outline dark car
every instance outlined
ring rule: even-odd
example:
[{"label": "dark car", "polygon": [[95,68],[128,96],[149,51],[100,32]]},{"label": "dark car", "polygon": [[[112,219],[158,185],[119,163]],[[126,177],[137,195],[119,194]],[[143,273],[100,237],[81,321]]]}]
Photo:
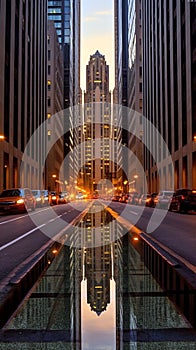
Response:
[{"label": "dark car", "polygon": [[171,200],[169,209],[172,211],[183,212],[185,213],[189,211],[189,210],[193,210],[196,211],[196,190],[193,190],[184,188],[182,189],[178,189],[174,194]]},{"label": "dark car", "polygon": [[58,204],[65,204],[69,201],[67,199],[68,195],[66,191],[62,192],[60,192],[59,195],[58,200]]},{"label": "dark car", "polygon": [[139,199],[138,204],[142,206],[146,206],[148,201],[150,198],[150,194],[143,194]]},{"label": "dark car", "polygon": [[116,195],[112,197],[112,201],[114,202],[118,202],[120,197],[119,195]]},{"label": "dark car", "polygon": [[49,204],[49,194],[48,190],[43,190],[41,191],[43,198],[43,204],[44,206],[48,206]]},{"label": "dark car", "polygon": [[51,191],[49,196],[50,200],[48,201],[50,201],[50,205],[57,205],[58,204],[59,196],[56,191]]},{"label": "dark car", "polygon": [[41,190],[32,190],[33,196],[35,197],[36,201],[36,206],[38,207],[42,207],[44,204],[44,198]]},{"label": "dark car", "polygon": [[150,194],[146,201],[146,206],[154,208],[155,206],[154,200],[155,198],[158,194],[157,192],[154,192]]},{"label": "dark car", "polygon": [[25,212],[30,209],[34,211],[36,207],[36,200],[33,195],[32,191],[28,188],[16,188],[12,189],[9,189],[3,190],[1,194],[0,195],[0,211],[9,213],[10,212],[16,212],[20,211]]}]

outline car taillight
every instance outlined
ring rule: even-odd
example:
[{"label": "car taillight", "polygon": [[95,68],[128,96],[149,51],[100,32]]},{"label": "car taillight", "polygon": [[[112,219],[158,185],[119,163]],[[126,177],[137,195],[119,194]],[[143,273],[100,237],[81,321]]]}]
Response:
[{"label": "car taillight", "polygon": [[23,204],[24,203],[24,199],[19,199],[19,201],[18,199],[16,203],[19,204]]},{"label": "car taillight", "polygon": [[185,198],[184,194],[183,196],[182,194],[181,199],[184,200]]}]

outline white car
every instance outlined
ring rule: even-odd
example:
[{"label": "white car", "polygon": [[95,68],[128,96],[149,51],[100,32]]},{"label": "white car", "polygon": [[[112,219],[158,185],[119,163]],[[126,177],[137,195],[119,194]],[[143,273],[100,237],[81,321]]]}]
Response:
[{"label": "white car", "polygon": [[159,208],[169,209],[171,200],[174,192],[172,191],[166,190],[162,190],[164,191],[160,191],[158,194],[154,199],[154,203],[158,209]]},{"label": "white car", "polygon": [[75,198],[79,200],[85,199],[84,198],[84,197],[82,193],[80,192],[77,193]]}]

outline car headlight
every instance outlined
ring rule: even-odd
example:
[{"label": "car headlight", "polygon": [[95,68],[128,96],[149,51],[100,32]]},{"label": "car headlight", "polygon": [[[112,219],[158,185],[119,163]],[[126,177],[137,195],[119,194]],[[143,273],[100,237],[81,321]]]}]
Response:
[{"label": "car headlight", "polygon": [[56,200],[56,196],[52,196],[52,200]]},{"label": "car headlight", "polygon": [[24,199],[19,199],[19,201],[18,199],[16,203],[19,204],[23,204],[24,203]]},{"label": "car headlight", "polygon": [[41,201],[41,198],[36,198],[37,203],[38,202]]}]

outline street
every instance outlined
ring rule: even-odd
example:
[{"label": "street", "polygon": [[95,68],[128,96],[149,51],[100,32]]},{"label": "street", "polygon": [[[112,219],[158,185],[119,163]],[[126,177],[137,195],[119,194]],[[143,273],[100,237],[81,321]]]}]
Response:
[{"label": "street", "polygon": [[[2,280],[15,268],[45,244],[62,229],[62,219],[65,223],[65,226],[78,216],[84,210],[91,204],[91,201],[81,201],[68,204],[55,206],[47,208],[38,209],[33,213],[28,214],[6,215],[1,215],[0,218],[1,243],[0,248],[0,280]],[[196,225],[196,215],[191,213],[186,215],[182,214],[168,212],[166,216],[158,228],[149,235],[155,239],[191,264],[196,266],[196,233],[195,229]],[[146,232],[150,219],[154,210],[151,208],[145,208],[132,205],[126,205],[122,203],[106,202],[110,208],[131,224],[135,224],[139,230]],[[162,210],[157,210],[158,215],[162,215]],[[48,234],[42,233],[43,227]],[[103,204],[106,204],[103,200]]]}]

